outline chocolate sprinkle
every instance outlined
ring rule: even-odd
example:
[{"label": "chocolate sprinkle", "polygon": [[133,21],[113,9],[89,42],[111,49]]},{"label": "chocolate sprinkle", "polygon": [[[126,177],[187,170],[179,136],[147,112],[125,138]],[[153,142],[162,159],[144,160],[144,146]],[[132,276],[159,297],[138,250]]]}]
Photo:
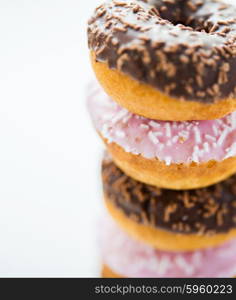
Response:
[{"label": "chocolate sprinkle", "polygon": [[88,40],[89,48],[95,53],[96,61],[107,62],[110,68],[119,70],[137,80],[146,83],[163,92],[175,98],[206,103],[211,103],[221,99],[236,97],[236,7],[219,1],[213,0],[202,1],[198,0],[109,0],[97,8],[89,22],[88,29]]},{"label": "chocolate sprinkle", "polygon": [[236,175],[222,182],[207,188],[185,191],[177,191],[165,189],[160,189],[137,181],[126,175],[108,158],[103,160],[102,169],[102,175],[105,198],[118,208],[123,211],[126,216],[139,223],[176,233],[188,234],[209,235],[220,233],[225,233],[236,227]]}]

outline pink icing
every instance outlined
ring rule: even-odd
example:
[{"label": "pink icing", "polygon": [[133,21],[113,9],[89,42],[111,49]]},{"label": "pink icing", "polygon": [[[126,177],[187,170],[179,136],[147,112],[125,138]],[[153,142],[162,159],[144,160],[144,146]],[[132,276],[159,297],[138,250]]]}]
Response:
[{"label": "pink icing", "polygon": [[127,152],[138,155],[139,154],[146,158],[157,158],[167,164],[176,163],[206,162],[210,160],[221,161],[225,159],[236,155],[236,112],[232,113],[221,119],[205,121],[172,122],[151,120],[131,113],[114,102],[98,87],[93,87],[88,102],[89,110],[94,124],[96,128],[109,143],[114,142],[120,146]]},{"label": "pink icing", "polygon": [[115,272],[125,277],[139,277],[143,278],[148,277],[154,277],[158,278],[165,277],[193,277],[197,278],[202,277],[232,277],[236,275],[236,239],[228,242],[222,246],[216,248],[212,248],[190,252],[169,252],[156,250],[135,240],[132,239],[116,225],[110,216],[106,216],[101,224],[100,239],[101,251],[103,262]]}]

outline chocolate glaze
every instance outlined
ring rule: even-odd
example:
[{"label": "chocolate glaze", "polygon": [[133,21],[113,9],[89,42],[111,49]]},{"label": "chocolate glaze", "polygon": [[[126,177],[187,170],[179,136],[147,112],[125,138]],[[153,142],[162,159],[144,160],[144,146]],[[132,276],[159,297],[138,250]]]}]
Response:
[{"label": "chocolate glaze", "polygon": [[165,189],[160,189],[137,181],[126,175],[109,159],[104,159],[102,166],[102,173],[104,192],[106,199],[110,201],[128,217],[139,223],[176,233],[189,234],[211,235],[217,233],[226,233],[231,229],[236,228],[236,175],[222,182],[207,188],[185,191],[177,191]]},{"label": "chocolate glaze", "polygon": [[179,99],[196,101],[206,103],[211,103],[217,100],[236,97],[236,7],[214,0],[117,0],[110,0],[97,8],[89,22],[88,29],[88,40],[89,48],[94,52],[97,61],[108,63],[110,68],[117,69],[139,81],[148,84],[169,95]]}]

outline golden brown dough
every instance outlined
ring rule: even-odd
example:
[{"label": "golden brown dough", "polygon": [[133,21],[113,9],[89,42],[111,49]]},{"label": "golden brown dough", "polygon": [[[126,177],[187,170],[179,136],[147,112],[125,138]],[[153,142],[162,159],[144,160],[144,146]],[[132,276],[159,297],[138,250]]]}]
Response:
[{"label": "golden brown dough", "polygon": [[172,251],[192,251],[198,249],[205,249],[211,247],[215,247],[220,245],[236,237],[236,229],[233,229],[226,233],[215,234],[210,236],[206,235],[188,234],[181,234],[173,233],[155,228],[148,225],[139,224],[132,219],[128,217],[120,210],[116,207],[107,199],[105,199],[105,203],[108,210],[110,214],[123,229],[132,237],[153,247],[161,250]]},{"label": "golden brown dough", "polygon": [[147,159],[139,155],[132,154],[127,152],[116,143],[109,143],[104,139],[103,139],[108,150],[117,166],[125,172],[129,176],[137,180],[150,185],[154,185],[158,187],[179,190],[202,188],[216,183],[222,181],[236,172],[236,157],[232,157],[221,161],[210,161],[205,163],[175,164],[167,165],[157,159]]},{"label": "golden brown dough", "polygon": [[158,90],[148,85],[133,79],[120,71],[109,68],[107,64],[96,61],[94,53],[91,51],[91,60],[93,69],[99,82],[110,97],[120,105],[127,109],[131,112],[151,119],[162,120],[180,121],[195,120],[211,120],[220,118],[236,110],[236,99],[227,99],[218,101],[210,104],[191,101],[186,101],[172,98],[164,94]]}]

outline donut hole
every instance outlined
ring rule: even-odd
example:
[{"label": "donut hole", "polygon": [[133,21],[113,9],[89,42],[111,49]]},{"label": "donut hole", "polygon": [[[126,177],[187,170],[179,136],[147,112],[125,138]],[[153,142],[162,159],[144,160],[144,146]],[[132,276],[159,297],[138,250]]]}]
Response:
[{"label": "donut hole", "polygon": [[169,21],[170,22],[175,26],[179,25],[191,28],[195,31],[209,33],[213,25],[212,23],[207,22],[207,18],[195,18],[187,16],[182,16],[182,18],[181,19],[171,18],[165,18],[165,15],[161,16],[162,18]]},{"label": "donut hole", "polygon": [[194,9],[188,6],[189,2],[183,1],[178,1],[171,3],[167,2],[163,5],[164,1],[149,0],[150,4],[154,5],[158,10],[161,18],[170,22],[175,26],[180,25],[192,28],[194,31],[203,32],[209,33],[213,25],[210,21],[209,23],[208,20],[211,15],[210,13],[203,16],[199,16],[198,17],[197,12],[201,5],[196,6],[195,11],[192,10]]}]

